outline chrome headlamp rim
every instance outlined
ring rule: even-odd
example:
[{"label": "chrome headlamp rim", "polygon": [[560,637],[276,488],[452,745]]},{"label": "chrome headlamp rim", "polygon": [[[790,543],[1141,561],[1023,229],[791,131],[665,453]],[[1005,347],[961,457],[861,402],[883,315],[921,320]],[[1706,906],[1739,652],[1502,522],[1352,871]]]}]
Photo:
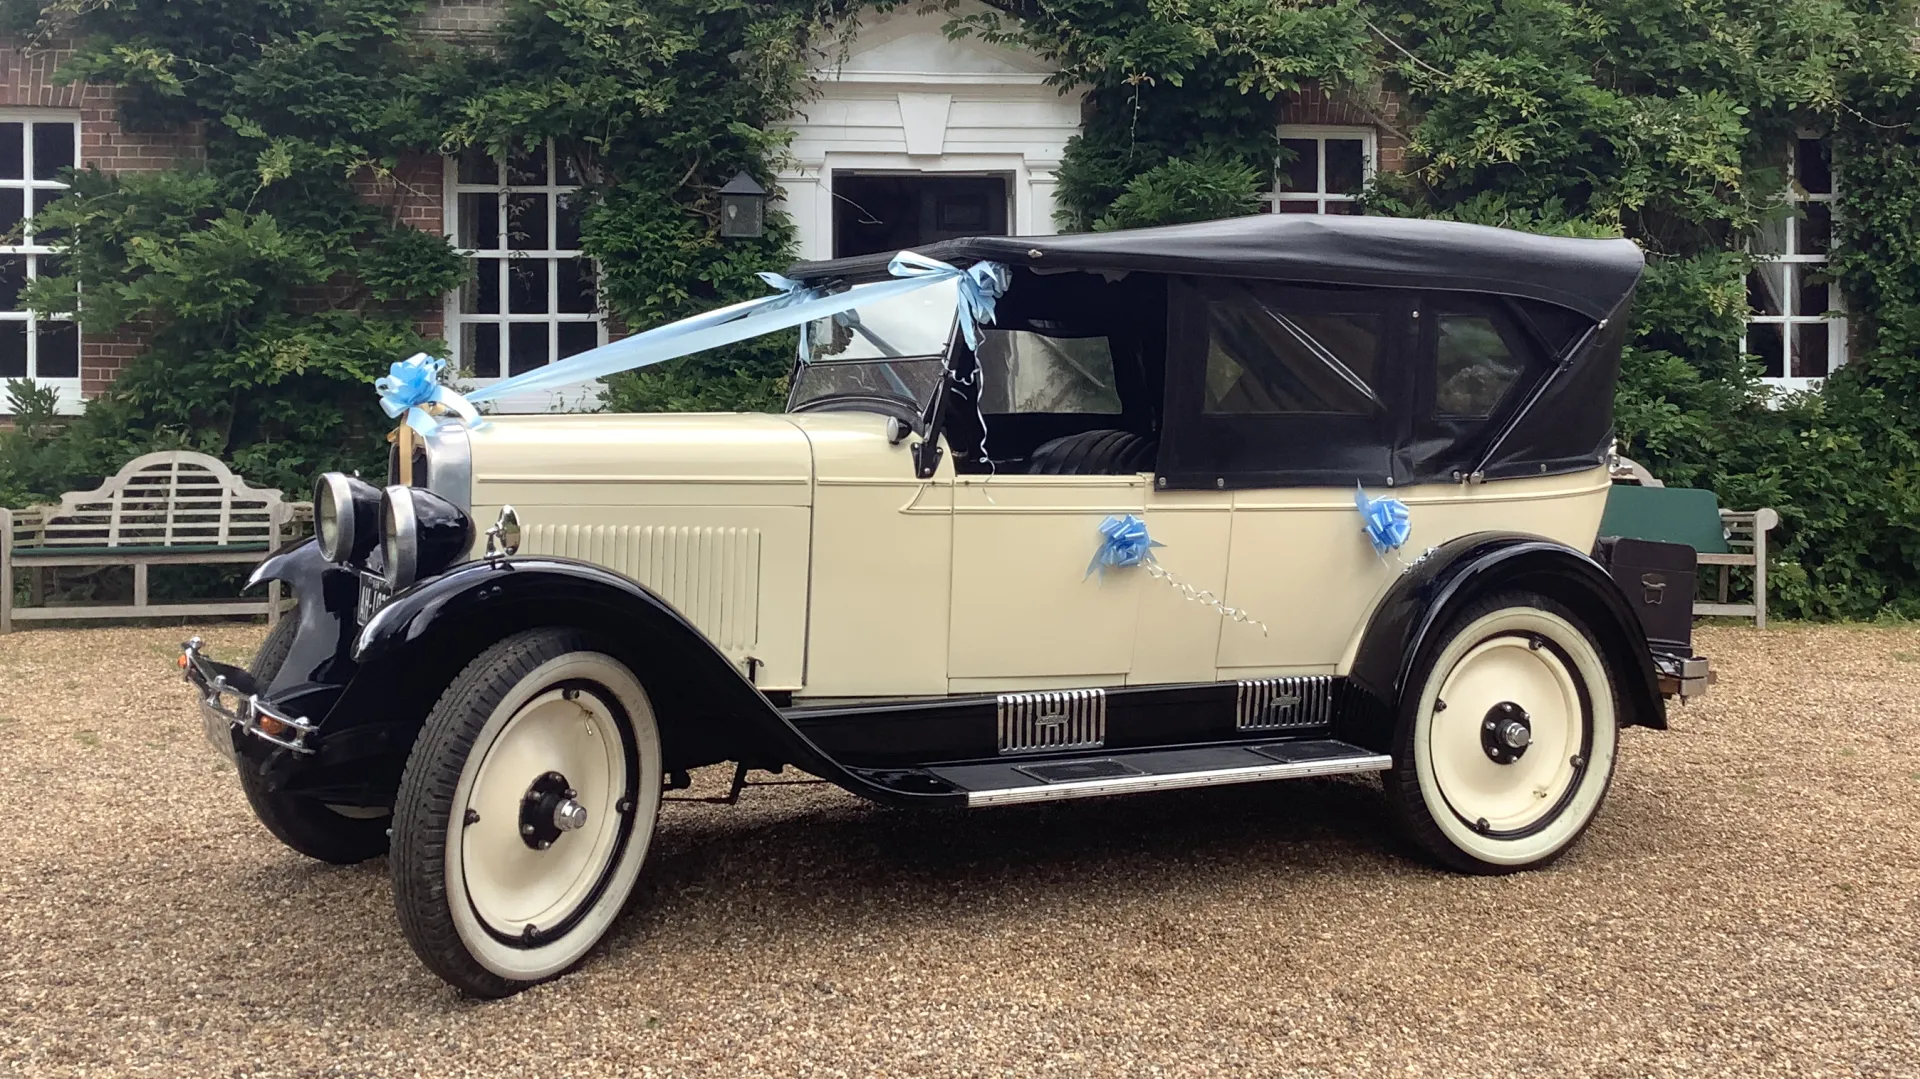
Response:
[{"label": "chrome headlamp rim", "polygon": [[348,538],[354,534],[354,506],[343,475],[339,473],[325,473],[318,478],[314,495],[315,530],[323,557],[330,562],[344,563]]},{"label": "chrome headlamp rim", "polygon": [[395,593],[411,585],[417,577],[419,550],[419,532],[411,488],[397,484],[385,488],[382,497],[382,547],[385,581]]},{"label": "chrome headlamp rim", "polygon": [[323,473],[316,481],[314,497],[315,532],[323,555],[328,561],[343,565],[361,562],[379,545],[379,490],[355,477],[339,472]]}]

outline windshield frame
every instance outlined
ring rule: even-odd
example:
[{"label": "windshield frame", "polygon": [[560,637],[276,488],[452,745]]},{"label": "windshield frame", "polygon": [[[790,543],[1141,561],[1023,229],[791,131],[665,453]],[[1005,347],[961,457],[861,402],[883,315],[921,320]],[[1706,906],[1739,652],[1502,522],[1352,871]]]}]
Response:
[{"label": "windshield frame", "polygon": [[[902,419],[917,433],[924,434],[931,424],[936,405],[951,374],[956,342],[959,336],[958,295],[939,352],[913,351],[894,356],[847,359],[819,358],[803,360],[797,357],[790,373],[786,412],[792,414],[821,411],[865,411]],[[796,399],[807,367],[890,364],[904,361],[937,361],[940,366],[939,375],[924,401],[912,396],[875,393],[830,393],[800,401]],[[859,284],[847,284],[843,291],[841,281],[826,286],[830,294],[857,288]],[[798,327],[802,336],[808,332],[808,324]],[[854,332],[861,332],[856,324]]]}]

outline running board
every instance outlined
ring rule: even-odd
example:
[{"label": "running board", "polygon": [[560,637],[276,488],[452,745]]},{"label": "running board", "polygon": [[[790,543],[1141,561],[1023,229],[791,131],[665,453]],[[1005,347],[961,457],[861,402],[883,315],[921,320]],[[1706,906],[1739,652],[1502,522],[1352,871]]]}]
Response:
[{"label": "running board", "polygon": [[925,771],[965,793],[969,808],[1322,776],[1383,771],[1391,767],[1392,758],[1332,739],[1160,750],[1130,751],[1023,762],[1013,761],[931,767]]}]

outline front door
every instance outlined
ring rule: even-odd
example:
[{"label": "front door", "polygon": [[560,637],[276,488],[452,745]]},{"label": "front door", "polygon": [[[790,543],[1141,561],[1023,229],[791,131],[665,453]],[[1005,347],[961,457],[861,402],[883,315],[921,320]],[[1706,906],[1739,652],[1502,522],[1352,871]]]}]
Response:
[{"label": "front door", "polygon": [[871,174],[837,171],[832,176],[834,203],[834,258],[882,253],[889,254],[942,240],[981,235],[1009,234],[1009,183],[1005,176],[955,176],[940,174]]}]

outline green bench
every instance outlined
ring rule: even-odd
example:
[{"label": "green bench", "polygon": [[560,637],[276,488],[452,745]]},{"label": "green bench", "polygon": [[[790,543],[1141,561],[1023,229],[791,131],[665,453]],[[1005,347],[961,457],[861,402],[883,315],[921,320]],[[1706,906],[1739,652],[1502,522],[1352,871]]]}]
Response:
[{"label": "green bench", "polygon": [[[1766,628],[1767,533],[1779,523],[1775,510],[1733,511],[1719,508],[1715,493],[1709,490],[1615,483],[1610,490],[1599,534],[1684,544],[1695,548],[1699,565],[1718,567],[1718,587],[1715,599],[1695,602],[1694,614],[1753,617],[1757,628]],[[1734,567],[1752,568],[1754,575],[1754,596],[1751,603],[1729,602],[1730,570]]]},{"label": "green bench", "polygon": [[[153,565],[252,563],[293,536],[311,508],[283,500],[278,490],[252,488],[214,457],[190,451],[162,451],[135,458],[95,490],[64,494],[59,504],[16,511],[0,508],[0,634],[11,632],[15,621],[120,618],[185,615],[265,614],[275,622],[282,608],[279,582],[271,583],[266,599],[160,604],[149,603],[149,570]],[[47,604],[46,583],[54,568],[122,566],[133,568],[133,604]],[[28,606],[15,607],[15,569],[29,573]]]}]

